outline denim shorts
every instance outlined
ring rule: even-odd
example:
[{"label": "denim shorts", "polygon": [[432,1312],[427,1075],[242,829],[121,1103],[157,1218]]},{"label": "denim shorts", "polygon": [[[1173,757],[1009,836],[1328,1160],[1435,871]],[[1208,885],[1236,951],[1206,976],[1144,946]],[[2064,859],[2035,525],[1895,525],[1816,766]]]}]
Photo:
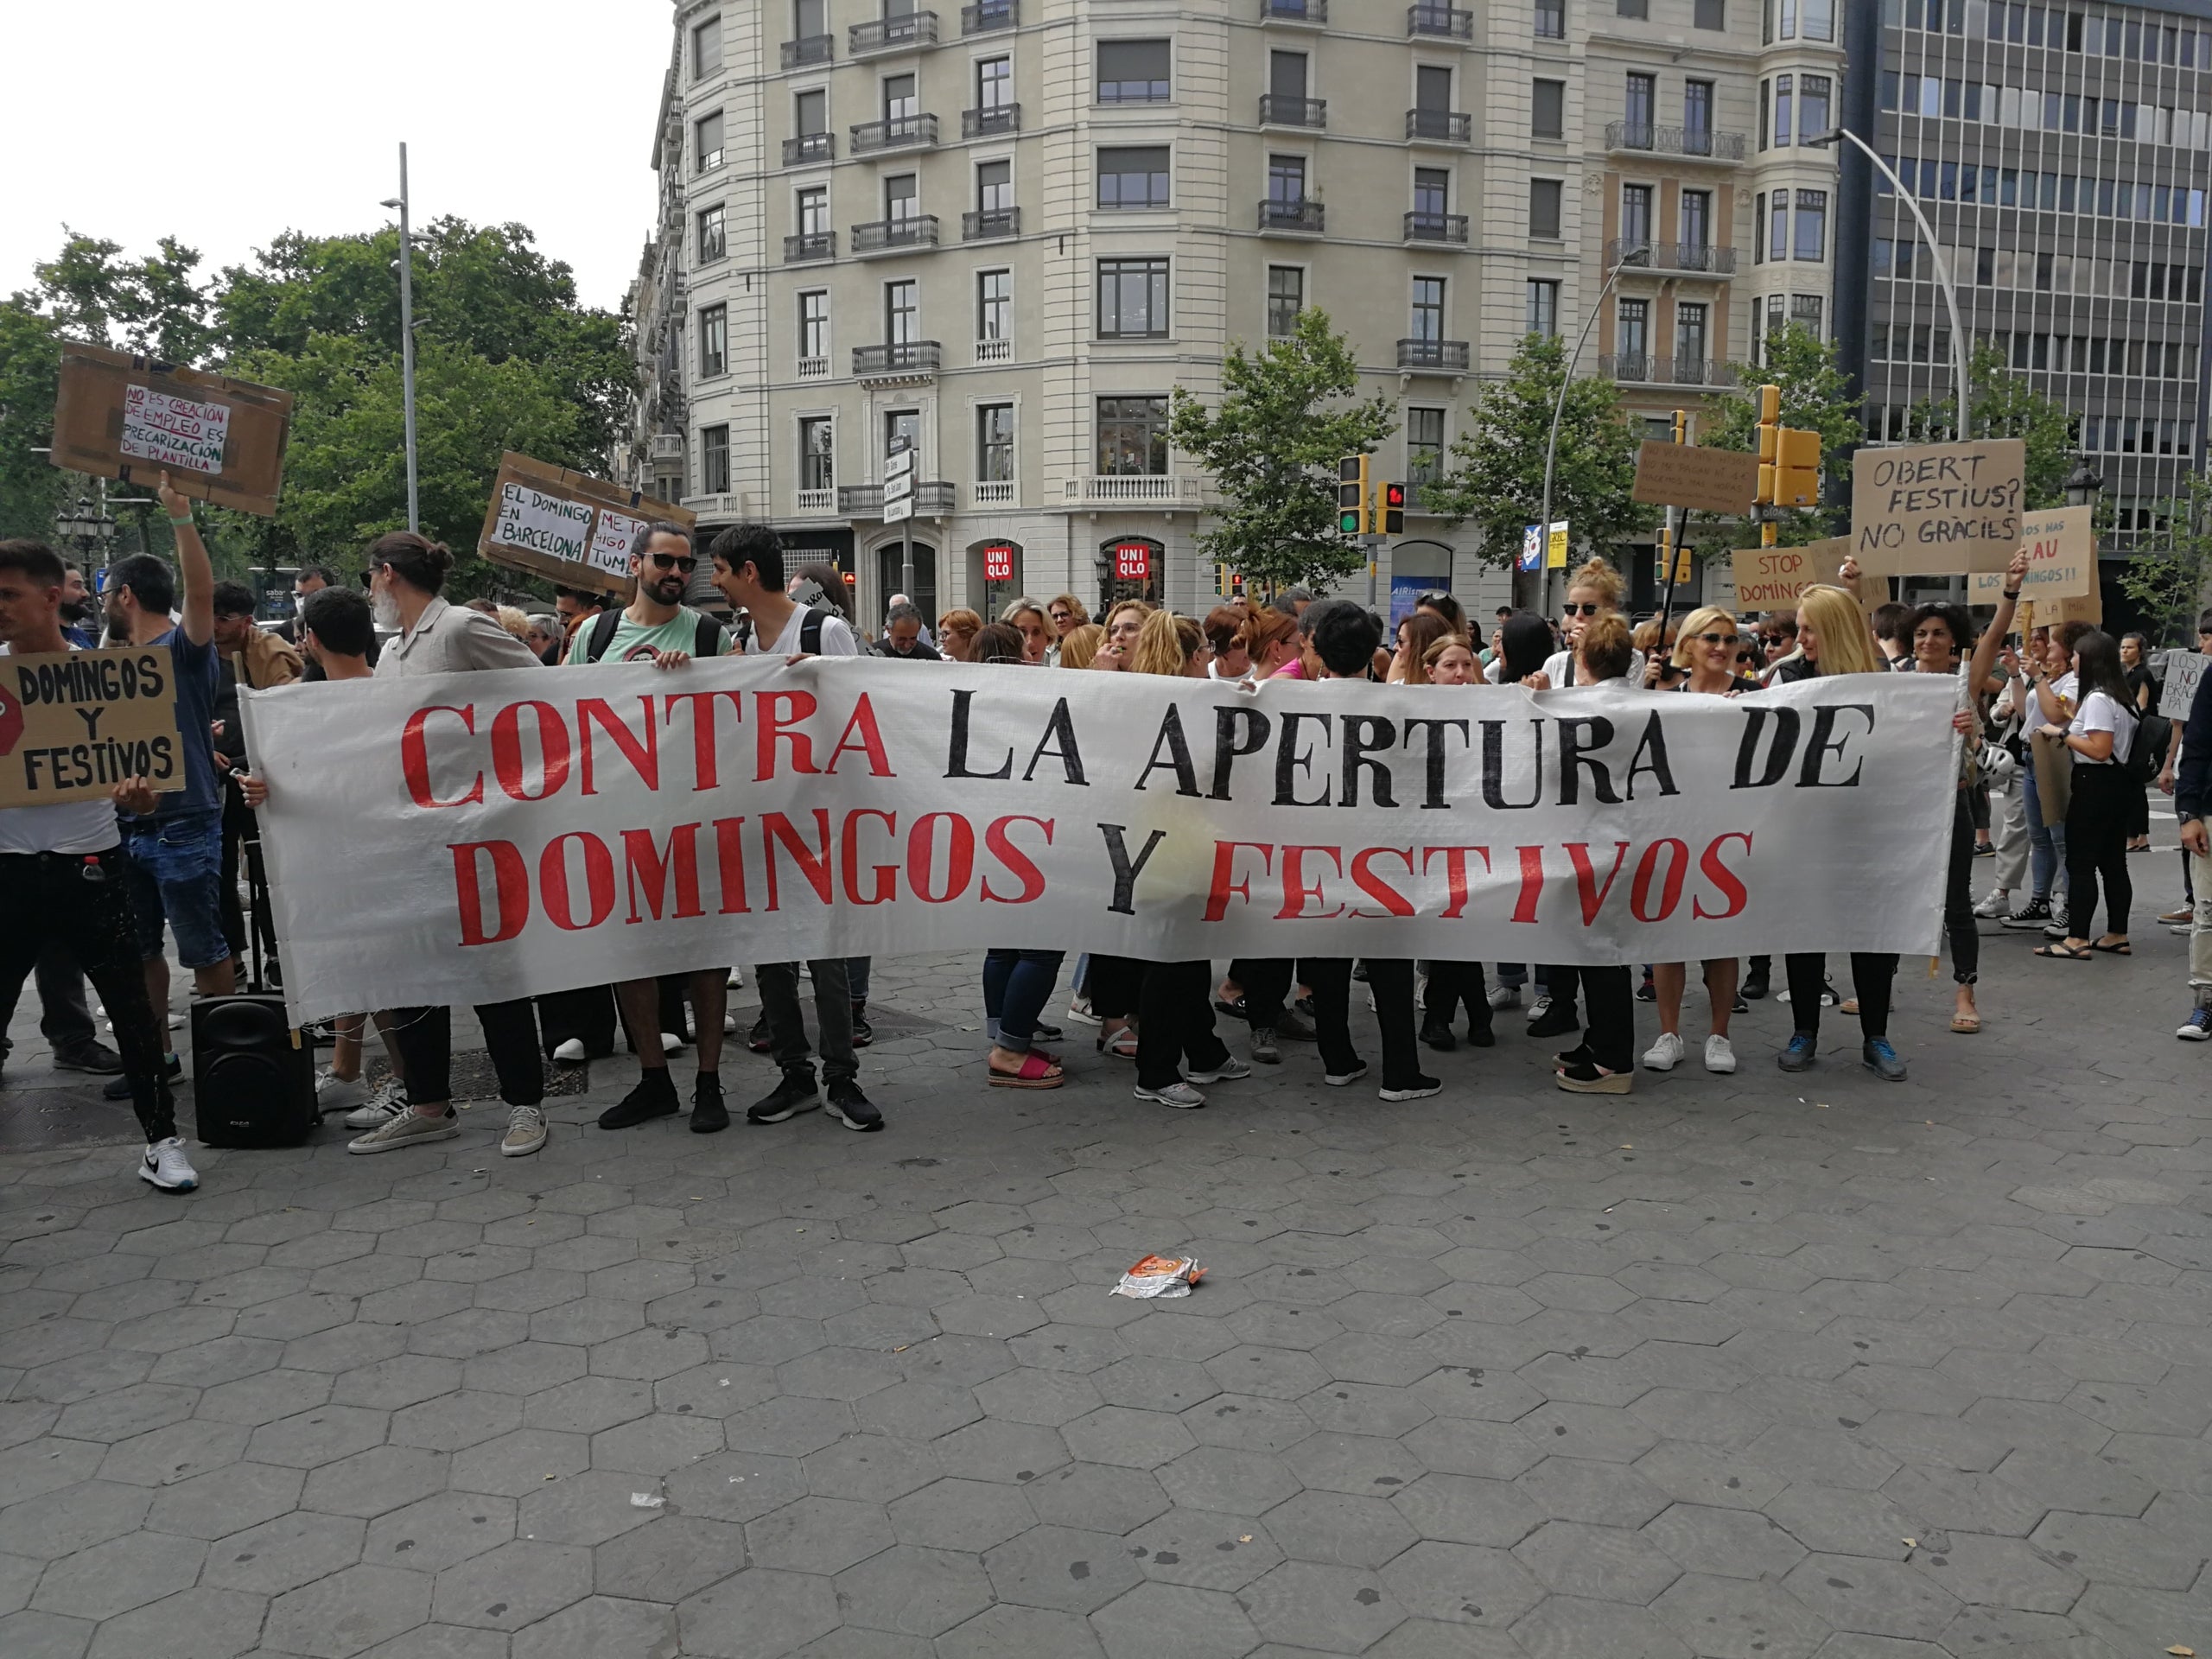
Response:
[{"label": "denim shorts", "polygon": [[174,933],[180,961],[186,969],[207,969],[229,959],[232,951],[223,930],[219,904],[222,857],[221,812],[219,808],[174,812],[150,822],[134,821],[124,825],[129,889],[138,949],[143,961],[161,957],[164,920]]}]

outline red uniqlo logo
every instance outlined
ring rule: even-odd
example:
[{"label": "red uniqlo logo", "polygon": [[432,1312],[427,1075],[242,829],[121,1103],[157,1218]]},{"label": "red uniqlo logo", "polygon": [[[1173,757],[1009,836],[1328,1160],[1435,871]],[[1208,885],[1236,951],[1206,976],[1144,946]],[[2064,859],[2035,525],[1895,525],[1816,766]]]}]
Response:
[{"label": "red uniqlo logo", "polygon": [[1142,543],[1118,544],[1116,549],[1116,575],[1120,580],[1144,580],[1149,575],[1149,547]]},{"label": "red uniqlo logo", "polygon": [[1013,577],[1013,549],[1007,544],[987,546],[984,551],[984,573],[986,580],[991,582],[1010,581]]}]

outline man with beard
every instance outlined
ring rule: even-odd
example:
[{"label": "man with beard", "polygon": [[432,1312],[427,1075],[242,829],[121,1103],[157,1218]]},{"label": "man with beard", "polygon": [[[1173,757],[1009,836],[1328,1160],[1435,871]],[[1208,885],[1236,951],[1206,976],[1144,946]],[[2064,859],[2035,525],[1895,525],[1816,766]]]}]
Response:
[{"label": "man with beard", "polygon": [[91,630],[86,626],[92,615],[92,598],[80,568],[73,563],[65,565],[65,579],[60,611],[63,636],[73,648],[92,649],[97,643]]},{"label": "man with beard", "polygon": [[[679,670],[695,658],[723,655],[728,644],[719,622],[680,603],[697,563],[690,533],[677,524],[663,522],[650,525],[641,548],[632,555],[634,597],[623,611],[602,611],[572,634],[566,660],[569,664],[649,661],[663,670]],[[597,1120],[605,1130],[626,1128],[678,1112],[679,1103],[661,1039],[660,982],[650,977],[618,982],[615,995],[642,1068],[639,1084]],[[697,1033],[698,1065],[690,1126],[695,1134],[726,1129],[729,1122],[718,1072],[729,974],[726,967],[696,970],[687,976]]]}]

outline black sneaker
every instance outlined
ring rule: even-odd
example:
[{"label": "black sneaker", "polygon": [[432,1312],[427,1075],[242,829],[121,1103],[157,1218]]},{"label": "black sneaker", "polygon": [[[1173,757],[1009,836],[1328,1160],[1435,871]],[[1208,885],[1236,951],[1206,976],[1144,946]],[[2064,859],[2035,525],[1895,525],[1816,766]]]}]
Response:
[{"label": "black sneaker", "polygon": [[1748,1001],[1764,1001],[1770,993],[1770,970],[1764,967],[1754,967],[1746,974],[1741,987],[1741,997]]},{"label": "black sneaker", "polygon": [[2005,916],[2000,922],[2005,928],[2024,930],[2041,927],[2052,919],[2051,907],[2046,899],[2031,899],[2025,905]]},{"label": "black sneaker", "polygon": [[826,1088],[828,1113],[849,1129],[865,1133],[880,1131],[884,1128],[885,1121],[881,1113],[868,1098],[855,1078],[830,1078]]},{"label": "black sneaker", "polygon": [[671,1078],[664,1067],[644,1071],[638,1084],[620,1101],[603,1112],[596,1122],[602,1129],[615,1130],[638,1126],[652,1119],[677,1115],[679,1101]]},{"label": "black sneaker", "polygon": [[[133,1097],[129,1077],[118,1075],[103,1087],[102,1098],[110,1101],[128,1101]],[[183,1071],[177,1055],[170,1054],[164,1058],[164,1079],[174,1087],[183,1080]]]},{"label": "black sneaker", "polygon": [[811,1067],[785,1071],[774,1091],[747,1109],[748,1122],[759,1125],[779,1123],[804,1112],[818,1109],[821,1104]]},{"label": "black sneaker", "polygon": [[1439,1052],[1452,1052],[1456,1047],[1456,1040],[1451,1022],[1440,1017],[1431,1017],[1424,1021],[1419,1033],[1420,1041]]},{"label": "black sneaker", "polygon": [[1529,1023],[1528,1034],[1533,1038],[1542,1039],[1569,1033],[1580,1029],[1580,1024],[1571,1002],[1554,1000],[1541,1017]]},{"label": "black sneaker", "polygon": [[1635,999],[1639,1001],[1649,1002],[1656,1001],[1656,985],[1650,974],[1647,971],[1637,985],[1634,993]]},{"label": "black sneaker", "polygon": [[728,1128],[730,1120],[718,1075],[702,1072],[696,1078],[690,1127],[694,1134],[710,1134]]},{"label": "black sneaker", "polygon": [[758,1054],[768,1054],[772,1047],[772,1035],[769,1020],[765,1012],[756,1020],[748,1034],[747,1046],[750,1052]]},{"label": "black sneaker", "polygon": [[[1496,1046],[1496,1039],[1492,1024],[1488,1018],[1484,1018],[1478,1023],[1471,1023],[1465,1039],[1470,1046],[1478,1048],[1490,1048]],[[1482,1012],[1485,1016],[1489,1012],[1485,1006]]]},{"label": "black sneaker", "polygon": [[859,1048],[869,1046],[873,1039],[873,1030],[866,1017],[866,1001],[854,1001],[851,1011],[852,1037],[853,1047]]},{"label": "black sneaker", "polygon": [[124,1071],[124,1064],[118,1052],[95,1039],[84,1044],[57,1051],[53,1055],[52,1064],[56,1070],[83,1072],[96,1075],[118,1075]]},{"label": "black sneaker", "polygon": [[1738,1014],[1744,1014],[1750,1013],[1749,1001],[1740,990],[1732,1000],[1732,1013]]}]

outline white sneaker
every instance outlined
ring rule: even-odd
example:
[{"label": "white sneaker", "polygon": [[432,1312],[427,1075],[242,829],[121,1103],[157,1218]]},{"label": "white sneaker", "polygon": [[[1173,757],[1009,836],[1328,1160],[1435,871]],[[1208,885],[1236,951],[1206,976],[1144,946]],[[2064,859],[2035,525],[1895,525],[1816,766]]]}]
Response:
[{"label": "white sneaker", "polygon": [[1999,919],[2011,913],[2009,895],[2004,889],[1998,889],[1973,907],[1973,915],[1980,919]]},{"label": "white sneaker", "polygon": [[344,1120],[345,1128],[359,1131],[378,1129],[398,1114],[411,1109],[404,1085],[397,1077],[388,1077],[364,1104],[346,1115]]},{"label": "white sneaker", "polygon": [[1551,1008],[1553,998],[1548,995],[1539,995],[1528,1007],[1526,1017],[1532,1023],[1540,1019]]},{"label": "white sneaker", "polygon": [[198,1175],[188,1160],[181,1140],[175,1136],[146,1146],[138,1169],[139,1179],[163,1191],[180,1192],[193,1192],[199,1185]]},{"label": "white sneaker", "polygon": [[441,1116],[429,1116],[416,1111],[410,1106],[375,1130],[347,1143],[347,1152],[358,1154],[377,1154],[413,1144],[455,1138],[459,1134],[457,1116],[449,1106]]},{"label": "white sneaker", "polygon": [[1652,1046],[1642,1055],[1642,1064],[1645,1069],[1659,1072],[1670,1071],[1679,1065],[1686,1055],[1686,1046],[1678,1033],[1661,1032]]},{"label": "white sneaker", "polygon": [[318,1111],[326,1114],[344,1108],[361,1104],[367,1097],[366,1085],[359,1079],[341,1079],[337,1077],[330,1067],[317,1070],[315,1086]]},{"label": "white sneaker", "polygon": [[1738,1067],[1737,1058],[1728,1038],[1714,1033],[1707,1038],[1704,1050],[1704,1065],[1708,1072],[1725,1075],[1735,1072]]},{"label": "white sneaker", "polygon": [[1488,995],[1488,1004],[1494,1012],[1519,1007],[1521,999],[1520,988],[1516,986],[1500,985],[1492,988]]},{"label": "white sneaker", "polygon": [[499,1147],[502,1156],[514,1157],[528,1155],[542,1149],[548,1138],[547,1122],[542,1108],[535,1104],[516,1104],[511,1107],[509,1123]]},{"label": "white sneaker", "polygon": [[734,967],[729,969],[726,982],[727,988],[742,988],[744,982],[741,968]]},{"label": "white sneaker", "polygon": [[554,1060],[565,1063],[582,1063],[588,1059],[587,1048],[580,1038],[571,1038],[558,1044],[551,1054]]},{"label": "white sneaker", "polygon": [[677,1052],[685,1046],[685,1040],[680,1034],[666,1032],[660,1033],[664,1054]]},{"label": "white sneaker", "polygon": [[1160,1089],[1153,1090],[1139,1087],[1134,1090],[1135,1097],[1182,1109],[1192,1109],[1203,1107],[1205,1103],[1205,1096],[1186,1082],[1179,1080]]},{"label": "white sneaker", "polygon": [[1211,1084],[1249,1078],[1252,1074],[1250,1065],[1231,1055],[1217,1068],[1204,1071],[1194,1071],[1187,1074],[1187,1081],[1195,1084]]},{"label": "white sneaker", "polygon": [[741,1028],[736,1014],[726,1013],[722,1021],[722,1028],[725,1035],[736,1034]]},{"label": "white sneaker", "polygon": [[1325,1073],[1324,1081],[1328,1086],[1339,1087],[1349,1086],[1368,1074],[1369,1067],[1364,1062],[1360,1062],[1351,1071],[1342,1073]]}]

